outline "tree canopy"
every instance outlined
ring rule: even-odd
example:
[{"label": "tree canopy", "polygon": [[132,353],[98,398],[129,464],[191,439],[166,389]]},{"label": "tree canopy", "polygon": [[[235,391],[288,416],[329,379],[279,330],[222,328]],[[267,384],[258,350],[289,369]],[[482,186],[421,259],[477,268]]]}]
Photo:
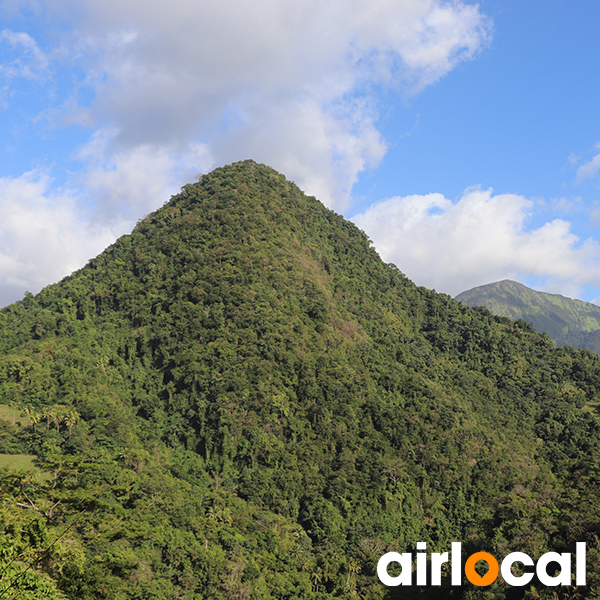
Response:
[{"label": "tree canopy", "polygon": [[[270,599],[517,598],[598,597],[600,474],[598,405],[600,358],[589,351],[557,347],[527,323],[494,316],[484,308],[468,308],[448,296],[415,286],[393,265],[383,263],[365,234],[269,168],[248,160],[212,171],[177,195],[75,274],[0,311],[0,453],[35,455],[38,470],[0,471],[0,597],[96,599]],[[462,541],[465,554],[485,550],[500,558],[512,550],[538,557],[546,551],[573,552],[577,541],[588,542],[588,587],[547,588],[535,580],[526,590],[502,586],[451,588],[446,575],[441,588],[385,588],[376,577],[376,562],[385,551],[411,552],[423,540],[430,551],[447,551],[452,541]]]}]

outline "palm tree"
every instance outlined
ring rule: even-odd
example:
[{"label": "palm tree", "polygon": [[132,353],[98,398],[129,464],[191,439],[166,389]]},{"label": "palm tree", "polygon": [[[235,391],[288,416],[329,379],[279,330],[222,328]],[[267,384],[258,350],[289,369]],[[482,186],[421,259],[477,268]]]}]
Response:
[{"label": "palm tree", "polygon": [[35,430],[35,424],[40,421],[39,420],[39,416],[30,405],[27,405],[23,410],[23,412],[27,417],[34,427],[34,432]]},{"label": "palm tree", "polygon": [[56,406],[54,407],[53,408],[53,416],[52,418],[54,422],[56,430],[57,429],[59,429],[59,425],[63,422],[64,418],[64,414],[61,408]]},{"label": "palm tree", "polygon": [[41,419],[42,418],[40,413],[36,411],[34,411],[29,415],[30,421],[31,421],[33,425],[34,431],[36,431],[36,425]]},{"label": "palm tree", "polygon": [[360,567],[359,563],[355,560],[351,560],[347,563],[346,567],[348,575],[346,583],[346,587],[350,586],[351,579],[355,581],[356,575],[360,572]]},{"label": "palm tree", "polygon": [[46,420],[47,422],[47,431],[49,431],[49,427],[50,421],[55,419],[55,412],[51,407],[47,407],[43,409],[42,414],[42,418]]},{"label": "palm tree", "polygon": [[64,418],[64,422],[69,429],[69,440],[72,432],[72,427],[76,424],[78,420],[80,415],[74,410],[70,410],[65,413]]},{"label": "palm tree", "polygon": [[318,592],[320,587],[320,583],[322,582],[322,578],[320,573],[316,568],[311,575],[310,577],[314,586],[314,590]]}]

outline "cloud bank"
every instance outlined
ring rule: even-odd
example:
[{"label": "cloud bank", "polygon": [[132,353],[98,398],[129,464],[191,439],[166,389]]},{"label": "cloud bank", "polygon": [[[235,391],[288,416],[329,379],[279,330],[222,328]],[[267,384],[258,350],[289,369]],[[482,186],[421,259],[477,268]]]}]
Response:
[{"label": "cloud bank", "polygon": [[534,202],[515,194],[493,195],[492,190],[470,188],[454,203],[440,194],[417,195],[393,198],[377,204],[351,219],[355,224],[364,230],[373,240],[384,261],[395,263],[415,283],[453,295],[479,285],[504,279],[524,280],[528,277],[545,280],[545,289],[577,297],[580,285],[600,283],[600,244],[591,239],[582,242],[571,230],[570,223],[558,218],[536,229],[526,230],[526,222],[534,207]]},{"label": "cloud bank", "polygon": [[330,206],[344,207],[360,171],[381,161],[387,147],[376,126],[377,112],[370,93],[372,86],[393,86],[411,95],[444,76],[460,62],[472,58],[489,39],[489,22],[476,6],[457,1],[425,0],[372,0],[369,4],[355,0],[306,0],[298,4],[283,0],[268,0],[259,4],[246,0],[192,0],[132,2],[89,0],[75,3],[57,0],[49,4],[66,16],[73,15],[73,45],[86,62],[86,81],[97,97],[90,107],[80,110],[78,118],[87,123],[108,123],[116,132],[114,148],[130,148],[142,145],[178,146],[185,162],[189,140],[205,143],[210,150],[210,166],[250,157],[283,171],[305,189]]}]

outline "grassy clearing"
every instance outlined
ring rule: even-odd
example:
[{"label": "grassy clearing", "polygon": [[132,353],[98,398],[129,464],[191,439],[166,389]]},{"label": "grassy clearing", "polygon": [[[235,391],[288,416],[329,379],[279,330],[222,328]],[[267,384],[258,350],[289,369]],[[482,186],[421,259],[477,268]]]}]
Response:
[{"label": "grassy clearing", "polygon": [[16,454],[0,454],[0,471],[32,472],[40,482],[51,479],[51,475],[48,473],[43,471],[34,464],[34,462],[37,457],[36,455]]},{"label": "grassy clearing", "polygon": [[29,470],[37,472],[41,472],[40,469],[35,466],[33,461],[37,458],[36,455],[14,454],[16,455],[0,454],[0,469],[8,469],[18,471],[25,470]]},{"label": "grassy clearing", "polygon": [[14,418],[18,417],[20,412],[14,408],[4,404],[0,404],[0,419],[3,419],[12,422]]}]

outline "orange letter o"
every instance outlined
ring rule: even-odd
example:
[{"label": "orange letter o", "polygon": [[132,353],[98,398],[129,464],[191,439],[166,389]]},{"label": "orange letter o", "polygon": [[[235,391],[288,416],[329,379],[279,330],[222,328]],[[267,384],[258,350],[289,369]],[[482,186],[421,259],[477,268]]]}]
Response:
[{"label": "orange letter o", "polygon": [[[477,552],[468,558],[465,564],[465,574],[468,580],[473,584],[477,586],[487,586],[494,582],[498,576],[499,570],[498,562],[496,560],[492,555],[486,552]],[[479,560],[485,561],[488,565],[488,572],[483,576],[481,576],[476,572],[474,567]]]}]

